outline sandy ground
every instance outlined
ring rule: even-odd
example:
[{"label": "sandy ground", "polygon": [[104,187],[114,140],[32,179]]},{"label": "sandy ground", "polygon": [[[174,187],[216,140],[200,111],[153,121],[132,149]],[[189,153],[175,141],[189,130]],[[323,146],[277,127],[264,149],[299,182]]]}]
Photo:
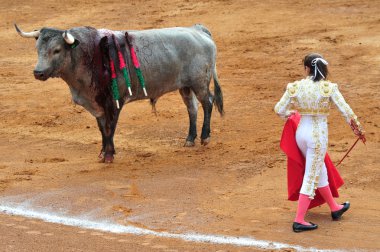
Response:
[{"label": "sandy ground", "polygon": [[[236,236],[242,236],[322,249],[351,249],[380,250],[379,192],[380,106],[379,102],[380,30],[380,2],[371,0],[341,1],[167,1],[79,1],[16,1],[1,1],[0,20],[0,193],[1,200],[10,195],[14,201],[32,200],[35,208],[77,215],[88,213],[96,218],[112,220],[121,224],[174,233],[192,232]],[[157,104],[158,116],[153,115],[148,101],[128,104],[123,110],[115,137],[117,155],[114,163],[109,165],[96,163],[101,141],[95,119],[82,108],[73,104],[66,84],[60,78],[41,82],[35,80],[32,73],[37,60],[34,41],[20,38],[12,26],[16,22],[26,31],[48,26],[62,29],[85,25],[116,30],[187,26],[197,23],[205,24],[211,31],[218,48],[218,72],[224,94],[226,115],[223,119],[215,112],[212,119],[212,142],[206,147],[201,146],[198,139],[194,148],[182,148],[187,132],[188,122],[186,109],[178,93],[170,93],[160,99]],[[368,142],[366,146],[359,144],[339,168],[346,183],[341,189],[341,201],[350,200],[353,209],[339,222],[331,222],[328,207],[324,205],[309,212],[308,219],[320,225],[315,232],[296,234],[290,230],[297,204],[286,200],[286,160],[279,148],[279,139],[284,122],[273,113],[273,106],[281,96],[286,84],[302,77],[302,57],[313,51],[322,53],[330,63],[330,80],[340,84],[340,89],[366,129]],[[0,214],[0,251],[9,251],[253,251],[253,248],[197,243],[147,236],[119,235],[42,222],[38,220]],[[335,108],[330,115],[330,130],[329,153],[335,163],[339,160],[356,139]],[[201,112],[198,116],[200,128],[203,116]]]}]

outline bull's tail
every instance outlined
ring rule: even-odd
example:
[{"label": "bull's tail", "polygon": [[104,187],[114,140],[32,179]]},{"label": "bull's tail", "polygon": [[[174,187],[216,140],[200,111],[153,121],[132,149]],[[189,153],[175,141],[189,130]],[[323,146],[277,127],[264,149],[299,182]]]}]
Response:
[{"label": "bull's tail", "polygon": [[223,103],[223,94],[221,88],[219,84],[218,75],[217,77],[216,63],[213,69],[213,73],[214,87],[214,104],[217,108],[221,116],[225,115],[224,114]]}]

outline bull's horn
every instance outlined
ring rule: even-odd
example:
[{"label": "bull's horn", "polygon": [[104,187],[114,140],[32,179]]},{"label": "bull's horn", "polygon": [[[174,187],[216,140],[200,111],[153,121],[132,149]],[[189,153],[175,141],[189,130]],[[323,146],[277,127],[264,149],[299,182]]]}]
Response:
[{"label": "bull's horn", "polygon": [[16,29],[16,30],[20,36],[27,38],[38,38],[40,34],[40,31],[26,32],[24,32],[20,29],[19,28],[15,23],[14,25]]},{"label": "bull's horn", "polygon": [[75,40],[75,39],[71,34],[66,31],[65,31],[62,35],[65,40],[67,44],[71,45],[74,44]]}]

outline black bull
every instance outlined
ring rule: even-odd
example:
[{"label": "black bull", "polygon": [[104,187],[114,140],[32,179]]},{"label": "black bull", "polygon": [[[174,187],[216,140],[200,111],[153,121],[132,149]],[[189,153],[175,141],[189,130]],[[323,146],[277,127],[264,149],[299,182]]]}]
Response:
[{"label": "black bull", "polygon": [[[153,105],[161,95],[178,89],[188,110],[190,124],[185,146],[193,146],[197,136],[196,123],[199,101],[204,109],[204,118],[201,136],[201,144],[206,145],[210,139],[210,123],[213,104],[215,104],[219,112],[223,115],[223,96],[218,80],[216,69],[216,46],[212,39],[211,34],[204,26],[200,25],[184,28],[172,28],[135,31],[120,31],[100,30],[89,27],[78,27],[66,31],[49,28],[43,28],[39,31],[29,32],[23,32],[15,25],[18,33],[24,37],[33,37],[37,39],[38,62],[34,71],[35,78],[44,81],[51,77],[60,77],[68,84],[74,102],[82,106],[96,117],[102,136],[102,158],[104,162],[112,162],[115,152],[113,138],[120,111],[112,98],[110,64],[110,58],[116,62],[117,81],[120,94],[120,106],[133,101],[149,98]],[[148,96],[145,96],[134,71],[126,39],[127,37],[136,50],[137,57],[140,62]],[[127,63],[127,69],[130,74],[132,95],[129,94],[122,74],[118,67],[116,48],[111,38],[113,34]],[[214,81],[214,96],[210,91],[209,87],[212,76]]]}]

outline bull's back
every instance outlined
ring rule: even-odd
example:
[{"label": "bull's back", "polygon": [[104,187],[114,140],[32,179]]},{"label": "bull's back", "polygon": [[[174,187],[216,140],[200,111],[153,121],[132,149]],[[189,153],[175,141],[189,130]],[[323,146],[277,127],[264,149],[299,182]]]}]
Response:
[{"label": "bull's back", "polygon": [[159,50],[154,53],[164,52],[169,53],[179,53],[183,54],[188,55],[192,53],[202,53],[206,49],[211,50],[215,49],[215,45],[211,37],[211,33],[203,26],[199,25],[196,25],[191,27],[180,27],[156,29],[128,32],[132,37],[134,41],[135,46],[144,51],[148,47]]},{"label": "bull's back", "polygon": [[185,85],[194,78],[202,78],[200,69],[213,67],[215,63],[216,48],[210,34],[207,29],[202,26],[197,25],[192,27],[186,28],[181,27],[136,31],[129,32],[139,60],[150,96],[157,97],[167,92],[173,91]]}]

